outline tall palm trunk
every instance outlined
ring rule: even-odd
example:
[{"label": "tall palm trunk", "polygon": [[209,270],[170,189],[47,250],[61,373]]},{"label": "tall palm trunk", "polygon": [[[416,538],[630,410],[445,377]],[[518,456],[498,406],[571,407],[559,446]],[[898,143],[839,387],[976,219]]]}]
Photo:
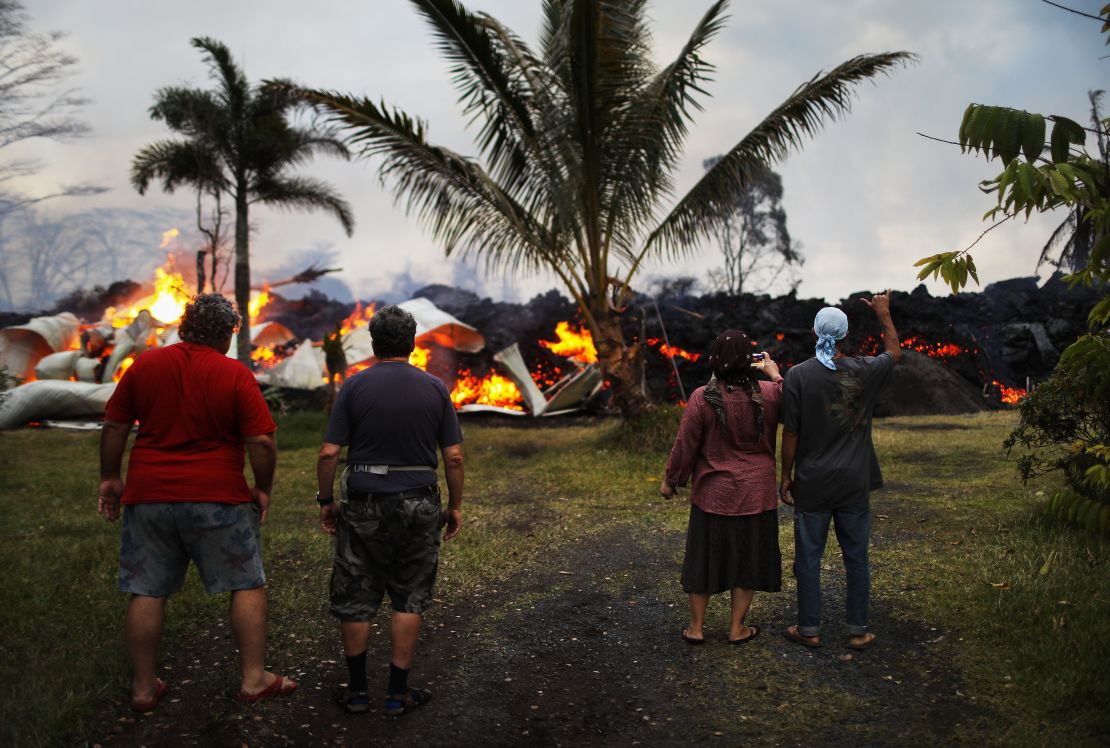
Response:
[{"label": "tall palm trunk", "polygon": [[642,341],[627,345],[622,332],[620,316],[610,310],[594,311],[594,321],[597,328],[594,341],[601,370],[612,390],[614,403],[624,417],[634,416],[653,407],[644,388],[642,361]]},{"label": "tall palm trunk", "polygon": [[237,188],[235,196],[236,215],[235,228],[235,298],[242,320],[237,340],[237,359],[249,367],[252,346],[249,313],[250,289],[249,224],[247,186],[241,182]]}]

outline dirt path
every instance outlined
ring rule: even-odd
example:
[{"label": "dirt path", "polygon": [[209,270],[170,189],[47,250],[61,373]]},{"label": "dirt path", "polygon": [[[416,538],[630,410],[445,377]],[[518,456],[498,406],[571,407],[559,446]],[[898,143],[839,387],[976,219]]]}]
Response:
[{"label": "dirt path", "polygon": [[[954,634],[917,625],[881,593],[872,599],[872,627],[881,637],[881,647],[848,656],[837,624],[827,625],[828,647],[808,651],[780,636],[795,614],[792,579],[779,595],[758,595],[749,621],[763,627],[763,636],[742,648],[725,645],[727,599],[722,595],[711,605],[706,647],[689,647],[677,636],[686,620],[685,601],[677,582],[683,536],[654,525],[610,529],[554,552],[513,579],[511,589],[490,590],[473,599],[451,600],[451,590],[439,591],[447,600],[427,615],[414,678],[436,694],[432,705],[398,720],[374,712],[351,718],[331,703],[331,693],[346,677],[331,622],[324,615],[306,624],[294,650],[310,653],[292,673],[303,684],[296,697],[251,708],[238,707],[212,684],[233,682],[233,650],[224,627],[198,634],[167,664],[177,692],[152,716],[132,719],[121,702],[95,733],[103,745],[382,745],[402,741],[417,745],[686,745],[706,741],[727,745],[756,741],[761,744],[884,745],[954,742],[992,716],[961,695],[961,675],[952,664]],[[875,511],[890,518],[875,530],[874,545],[912,540],[916,520],[896,502],[880,499]],[[384,683],[388,642],[383,613],[370,643],[371,684]],[[843,575],[834,562],[825,574],[825,617],[837,621],[843,608]]]}]

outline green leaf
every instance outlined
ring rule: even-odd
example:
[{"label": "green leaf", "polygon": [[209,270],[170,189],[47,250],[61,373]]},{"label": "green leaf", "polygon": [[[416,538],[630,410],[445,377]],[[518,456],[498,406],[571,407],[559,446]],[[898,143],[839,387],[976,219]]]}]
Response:
[{"label": "green leaf", "polygon": [[1054,123],[1050,139],[1050,144],[1052,159],[1057,164],[1068,161],[1070,155],[1069,146],[1074,143],[1082,145],[1085,141],[1085,131],[1079,124],[1065,117],[1053,115]]},{"label": "green leaf", "polygon": [[1074,183],[1070,181],[1057,170],[1053,170],[1049,172],[1049,177],[1053,191],[1057,195],[1071,202],[1074,198]]},{"label": "green leaf", "polygon": [[959,129],[958,138],[961,147],[965,147],[967,143],[969,125],[978,106],[974,103],[969,105],[965,110]]},{"label": "green leaf", "polygon": [[1046,126],[1045,120],[1042,115],[1034,113],[1026,117],[1022,134],[1022,150],[1027,160],[1034,161],[1039,157],[1044,147]]}]

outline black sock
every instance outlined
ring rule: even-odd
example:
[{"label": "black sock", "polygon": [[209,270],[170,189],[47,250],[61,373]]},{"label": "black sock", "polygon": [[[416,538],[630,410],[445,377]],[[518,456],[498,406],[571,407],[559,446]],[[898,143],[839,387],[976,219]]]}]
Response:
[{"label": "black sock", "polygon": [[390,662],[388,693],[392,695],[402,695],[408,692],[407,680],[411,669],[402,669],[391,663]]},{"label": "black sock", "polygon": [[368,690],[367,673],[367,652],[365,651],[359,655],[346,657],[346,661],[349,672],[349,679],[348,690],[355,691],[363,692]]}]

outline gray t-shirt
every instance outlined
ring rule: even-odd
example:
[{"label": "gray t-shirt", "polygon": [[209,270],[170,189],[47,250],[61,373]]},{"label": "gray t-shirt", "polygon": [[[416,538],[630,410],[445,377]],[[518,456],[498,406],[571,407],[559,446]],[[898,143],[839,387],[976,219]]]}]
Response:
[{"label": "gray t-shirt", "polygon": [[[348,445],[347,464],[410,466],[428,465],[434,469],[438,464],[437,449],[460,444],[463,438],[456,412],[445,385],[440,379],[404,362],[382,362],[345,380],[333,406],[324,440],[337,445]],[[358,491],[394,493],[435,484],[438,478],[433,469],[425,471],[406,471],[381,475],[365,472],[352,472],[348,488]]]},{"label": "gray t-shirt", "polygon": [[785,378],[781,419],[785,430],[799,436],[791,491],[799,511],[824,511],[867,503],[869,491],[882,487],[882,478],[872,441],[872,415],[877,399],[890,380],[894,362],[893,357],[886,352],[874,357],[843,357],[834,360],[836,371],[830,370],[813,358],[791,368]]}]

